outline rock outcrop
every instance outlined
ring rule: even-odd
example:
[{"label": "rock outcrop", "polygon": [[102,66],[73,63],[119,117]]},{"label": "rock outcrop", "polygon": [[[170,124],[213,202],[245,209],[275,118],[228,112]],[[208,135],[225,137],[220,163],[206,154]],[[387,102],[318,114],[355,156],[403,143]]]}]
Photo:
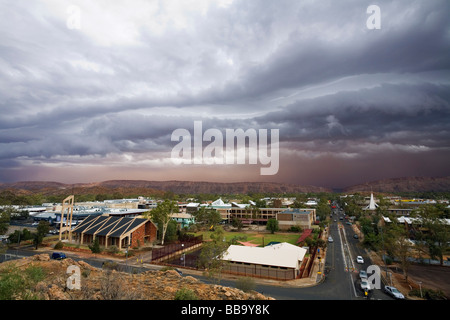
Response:
[{"label": "rock outcrop", "polygon": [[[148,271],[137,274],[132,274],[111,270],[107,270],[96,268],[83,261],[76,261],[70,258],[62,260],[52,260],[48,254],[39,254],[31,257],[0,263],[0,273],[17,268],[21,271],[31,266],[40,268],[45,278],[31,287],[26,288],[26,292],[32,292],[34,297],[45,300],[174,300],[177,293],[180,289],[189,290],[197,300],[269,300],[272,299],[254,291],[247,292],[234,288],[204,283],[191,276],[182,276],[174,270],[160,271]],[[75,266],[79,268],[80,289],[68,289],[67,280],[72,274],[67,272],[69,266]]]}]

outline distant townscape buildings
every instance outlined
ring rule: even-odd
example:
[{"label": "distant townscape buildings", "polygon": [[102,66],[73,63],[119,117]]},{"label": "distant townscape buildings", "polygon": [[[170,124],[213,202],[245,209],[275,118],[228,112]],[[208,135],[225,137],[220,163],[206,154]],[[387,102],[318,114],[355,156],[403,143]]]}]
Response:
[{"label": "distant townscape buildings", "polygon": [[[361,207],[363,212],[370,214],[379,210],[382,214],[380,224],[388,224],[394,222],[393,219],[398,223],[403,224],[408,232],[409,231],[423,229],[423,222],[420,216],[420,209],[427,205],[435,205],[440,204],[450,210],[449,199],[443,199],[438,200],[430,199],[407,199],[396,196],[387,196],[383,197],[384,204],[382,209],[380,206],[379,201],[372,192],[370,196],[364,199],[364,203]],[[445,225],[450,226],[450,219],[444,218],[439,220]],[[352,197],[352,195],[340,196],[343,200],[348,197]],[[411,235],[415,233],[410,232]]]},{"label": "distant townscape buildings", "polygon": [[[223,223],[230,223],[235,219],[240,220],[243,225],[265,225],[269,219],[277,219],[280,230],[287,230],[294,226],[303,229],[309,229],[319,222],[316,210],[319,199],[309,199],[305,202],[303,208],[293,208],[294,198],[265,198],[260,200],[269,205],[265,207],[257,207],[255,202],[241,203],[237,201],[224,202],[221,198],[204,202],[178,202],[179,211],[172,215],[172,219],[176,221],[181,228],[187,227],[195,222],[194,214],[202,208],[213,209],[219,212]],[[121,199],[75,203],[73,210],[72,225],[76,226],[89,217],[104,216],[122,218],[135,218],[155,208],[161,200],[150,199],[143,197],[129,199]],[[443,203],[449,207],[449,200],[403,199],[399,197],[383,197],[384,201],[389,204],[383,208],[390,216],[395,215],[401,222],[413,223],[414,219],[409,218],[413,211],[425,204]],[[14,206],[15,212],[28,211],[30,216],[37,222],[44,220],[57,227],[61,221],[62,204],[54,203],[44,203],[40,206]],[[377,209],[379,200],[372,194],[364,199],[360,209],[369,213]],[[344,201],[353,197],[353,195],[344,195],[339,197]],[[385,222],[390,222],[389,217],[384,217]]]}]

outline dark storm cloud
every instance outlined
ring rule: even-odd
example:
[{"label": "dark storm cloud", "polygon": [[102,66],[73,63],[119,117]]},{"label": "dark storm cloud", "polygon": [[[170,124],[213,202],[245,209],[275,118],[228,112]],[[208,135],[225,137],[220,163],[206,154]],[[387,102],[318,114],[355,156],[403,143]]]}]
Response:
[{"label": "dark storm cloud", "polygon": [[[446,69],[450,68],[448,31],[449,25],[447,13],[450,8],[450,3],[398,2],[383,5],[383,12],[387,12],[392,20],[384,19],[383,27],[378,34],[364,28],[364,5],[352,3],[332,4],[326,1],[323,8],[321,3],[310,11],[297,8],[298,24],[296,28],[291,29],[288,37],[272,50],[271,54],[261,63],[249,64],[239,81],[230,83],[218,94],[216,87],[210,90],[221,99],[255,98],[287,88],[294,88],[336,79],[351,75],[389,72],[396,73],[419,72]],[[304,21],[323,26],[322,31],[312,30]],[[350,37],[343,35],[349,28],[352,33]],[[405,11],[409,12],[406,18],[402,16]],[[448,10],[442,10],[441,4]]]},{"label": "dark storm cloud", "polygon": [[[449,147],[450,49],[448,12],[450,7],[449,1],[379,1],[382,21],[380,30],[367,30],[366,25],[368,3],[357,1],[321,1],[312,3],[303,1],[175,1],[118,1],[113,3],[100,1],[51,1],[47,2],[7,1],[0,2],[0,166],[19,169],[30,165],[46,167],[46,174],[51,172],[51,166],[134,166],[138,164],[159,169],[167,165],[166,161],[172,147],[171,134],[177,128],[193,129],[193,121],[202,121],[204,128],[280,129],[281,156],[287,158],[281,179],[286,179],[297,161],[311,165],[311,159],[325,167],[336,161],[366,159],[372,154],[399,159],[404,153],[422,156],[439,153],[439,159],[444,159]],[[81,30],[70,30],[66,25],[69,5],[79,5],[82,17]]]},{"label": "dark storm cloud", "polygon": [[[413,85],[401,85],[386,84],[370,89],[365,89],[357,91],[348,91],[297,102],[281,110],[272,112],[257,119],[262,127],[269,123],[273,123],[282,128],[284,140],[310,141],[315,140],[351,140],[362,139],[368,141],[388,141],[407,144],[426,142],[434,142],[438,146],[448,146],[450,135],[448,124],[450,120],[450,85],[437,85],[425,83]],[[402,132],[411,132],[405,136],[395,134]]]}]

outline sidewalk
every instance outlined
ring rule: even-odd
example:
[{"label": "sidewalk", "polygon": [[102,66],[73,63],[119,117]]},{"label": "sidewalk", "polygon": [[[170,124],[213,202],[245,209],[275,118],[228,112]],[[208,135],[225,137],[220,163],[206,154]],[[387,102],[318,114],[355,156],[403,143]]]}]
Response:
[{"label": "sidewalk", "polygon": [[[293,288],[297,287],[298,288],[315,286],[321,282],[322,276],[317,274],[318,270],[318,263],[315,263],[312,269],[310,277],[301,279],[285,280],[286,281],[280,280],[267,279],[255,277],[250,277],[258,284],[276,286]],[[203,271],[198,270],[186,269],[180,267],[176,268],[183,272],[183,275],[189,275],[204,276]],[[223,273],[221,275],[221,279],[228,280],[237,280],[241,278],[245,276]],[[162,268],[165,266],[146,264],[144,262],[143,267],[155,268],[156,267]]]}]

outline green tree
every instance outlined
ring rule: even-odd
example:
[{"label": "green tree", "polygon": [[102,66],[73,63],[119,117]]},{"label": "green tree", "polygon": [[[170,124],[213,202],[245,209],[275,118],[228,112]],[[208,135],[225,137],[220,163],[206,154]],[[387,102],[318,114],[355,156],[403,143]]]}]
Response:
[{"label": "green tree", "polygon": [[243,227],[243,224],[241,220],[236,218],[235,216],[232,221],[232,226],[236,228],[237,228],[238,231],[241,231]]},{"label": "green tree", "polygon": [[34,235],[34,243],[36,250],[40,244],[41,244],[45,236],[49,231],[50,230],[50,226],[48,222],[43,220],[41,220],[38,225],[37,227],[37,231]]},{"label": "green tree", "polygon": [[217,210],[213,208],[201,207],[197,212],[193,213],[195,220],[196,224],[197,224],[204,227],[205,225],[208,230],[211,226],[214,226],[218,224],[222,219],[220,214]]},{"label": "green tree", "polygon": [[0,209],[0,234],[4,235],[7,231],[10,223],[11,217],[11,213],[12,209],[10,207],[7,207]]},{"label": "green tree", "polygon": [[267,222],[266,229],[270,231],[273,234],[277,231],[279,230],[279,224],[277,220],[275,219],[269,219]]},{"label": "green tree", "polygon": [[169,224],[172,218],[172,214],[177,213],[179,209],[176,201],[173,201],[166,199],[150,212],[150,216],[153,222],[154,222],[161,226],[161,244],[164,244],[165,235]]},{"label": "green tree", "polygon": [[266,201],[261,199],[256,199],[255,201],[254,199],[255,205],[258,208],[266,208],[267,206]]},{"label": "green tree", "polygon": [[96,237],[91,245],[89,245],[89,247],[92,253],[101,253],[101,250],[98,237]]},{"label": "green tree", "polygon": [[222,227],[218,226],[210,235],[211,241],[205,242],[199,256],[198,264],[200,268],[204,268],[206,273],[207,277],[211,279],[216,279],[219,283],[221,273],[223,269],[224,265],[223,257],[229,245],[225,240],[225,233]]},{"label": "green tree", "polygon": [[21,231],[19,230],[15,230],[14,232],[10,234],[8,238],[10,243],[14,244],[18,244],[19,245],[21,240],[23,240]]},{"label": "green tree", "polygon": [[361,229],[364,235],[363,244],[368,248],[375,250],[379,250],[381,243],[381,237],[379,233],[378,223],[379,221],[379,217],[375,215],[370,217],[362,217],[360,220]]},{"label": "green tree", "polygon": [[331,214],[331,208],[328,202],[328,199],[324,198],[321,198],[318,203],[316,210],[316,215],[319,219],[321,221],[325,221],[327,217]]},{"label": "green tree", "polygon": [[321,249],[324,250],[327,246],[327,242],[324,240],[320,238],[319,237],[316,241],[316,246]]},{"label": "green tree", "polygon": [[441,265],[443,265],[444,255],[449,249],[450,235],[450,231],[448,226],[443,219],[444,212],[439,209],[439,207],[431,205],[423,206],[419,212],[418,221],[427,232],[421,232],[418,234],[418,238],[426,243],[430,257],[439,260]]},{"label": "green tree", "polygon": [[413,244],[409,240],[407,233],[403,225],[397,224],[392,224],[386,231],[383,235],[384,242],[388,252],[399,259],[402,270],[406,280],[408,280],[408,271],[410,264],[410,257],[412,256]]},{"label": "green tree", "polygon": [[28,240],[33,239],[33,234],[26,228],[25,227],[22,231],[21,236],[21,240]]},{"label": "green tree", "polygon": [[176,241],[178,237],[177,231],[178,229],[178,224],[175,220],[171,220],[168,225],[165,236],[165,240],[169,242]]}]

